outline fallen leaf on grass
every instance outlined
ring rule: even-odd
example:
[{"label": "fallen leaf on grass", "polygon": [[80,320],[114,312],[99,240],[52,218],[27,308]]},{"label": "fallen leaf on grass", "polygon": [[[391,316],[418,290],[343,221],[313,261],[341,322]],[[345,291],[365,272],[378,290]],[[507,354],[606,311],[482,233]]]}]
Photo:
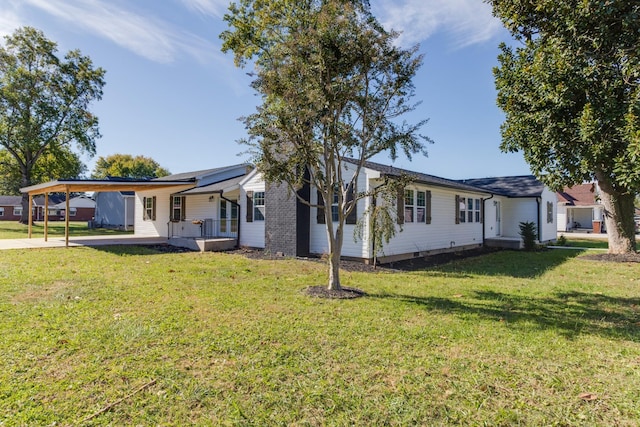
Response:
[{"label": "fallen leaf on grass", "polygon": [[585,401],[592,401],[597,399],[597,395],[596,395],[592,393],[581,393],[579,396],[579,398]]},{"label": "fallen leaf on grass", "polygon": [[464,296],[461,294],[454,294],[453,297],[456,298],[461,298]]}]

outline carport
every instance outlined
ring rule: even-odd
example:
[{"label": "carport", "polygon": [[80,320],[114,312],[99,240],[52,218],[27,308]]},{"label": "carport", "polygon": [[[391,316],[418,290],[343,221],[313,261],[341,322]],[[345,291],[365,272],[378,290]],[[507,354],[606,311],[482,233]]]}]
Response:
[{"label": "carport", "polygon": [[[65,247],[69,247],[69,233],[70,211],[69,207],[70,193],[79,192],[93,192],[102,191],[107,192],[114,191],[131,191],[135,192],[155,188],[159,189],[164,188],[180,186],[194,182],[193,178],[185,180],[168,181],[156,180],[120,180],[116,181],[108,180],[56,180],[27,187],[21,188],[21,193],[27,193],[29,197],[28,205],[28,239],[32,238],[33,208],[33,197],[37,195],[44,195],[45,199],[44,206],[48,208],[48,202],[49,194],[54,193],[64,193],[66,201],[65,204]],[[48,215],[44,215],[44,240],[47,241],[48,237]]]}]

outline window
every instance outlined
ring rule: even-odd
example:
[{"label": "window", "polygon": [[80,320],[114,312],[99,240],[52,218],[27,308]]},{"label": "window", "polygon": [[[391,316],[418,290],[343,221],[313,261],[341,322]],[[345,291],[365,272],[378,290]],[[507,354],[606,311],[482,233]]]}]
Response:
[{"label": "window", "polygon": [[256,221],[265,221],[265,192],[261,191],[259,192],[254,192],[253,197],[253,211],[254,209],[253,220]]},{"label": "window", "polygon": [[143,220],[152,221],[156,219],[156,197],[155,196],[151,197],[147,197],[143,198],[143,209],[144,207],[143,216]]},{"label": "window", "polygon": [[458,196],[456,196],[457,210],[456,219],[457,219],[456,223],[471,223],[475,222],[478,223],[482,221],[481,214],[481,199],[466,198]]},{"label": "window", "polygon": [[4,216],[4,207],[0,207],[0,216]]},{"label": "window", "polygon": [[416,208],[416,222],[423,223],[421,222],[426,222],[426,193],[423,191],[417,191]]},{"label": "window", "polygon": [[186,213],[186,196],[171,196],[171,204],[170,221],[177,221],[184,220],[186,217],[185,213]]},{"label": "window", "polygon": [[13,215],[16,216],[21,216],[22,214],[22,207],[14,207],[13,210]]},{"label": "window", "polygon": [[72,216],[76,216],[77,214],[77,208],[70,208],[69,215]]},{"label": "window", "polygon": [[413,213],[415,209],[415,203],[413,199],[414,194],[414,190],[404,190],[404,221],[405,223],[409,222],[413,222]]},{"label": "window", "polygon": [[551,202],[547,202],[547,223],[553,223],[553,203]]},{"label": "window", "polygon": [[459,223],[465,223],[466,221],[466,198],[460,197],[459,196],[458,211],[459,212],[458,219]]}]

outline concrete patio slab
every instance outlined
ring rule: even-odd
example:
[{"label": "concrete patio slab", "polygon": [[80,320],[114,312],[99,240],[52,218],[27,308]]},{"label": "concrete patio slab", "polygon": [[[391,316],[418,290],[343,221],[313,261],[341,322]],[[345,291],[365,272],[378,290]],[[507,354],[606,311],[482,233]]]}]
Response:
[{"label": "concrete patio slab", "polygon": [[[167,238],[161,237],[142,237],[131,235],[121,235],[117,236],[69,236],[69,247],[87,246],[89,247],[115,245],[144,245],[167,244]],[[35,237],[30,239],[0,239],[0,250],[15,249],[44,248],[65,247],[65,237],[49,237],[46,242],[43,237]]]}]

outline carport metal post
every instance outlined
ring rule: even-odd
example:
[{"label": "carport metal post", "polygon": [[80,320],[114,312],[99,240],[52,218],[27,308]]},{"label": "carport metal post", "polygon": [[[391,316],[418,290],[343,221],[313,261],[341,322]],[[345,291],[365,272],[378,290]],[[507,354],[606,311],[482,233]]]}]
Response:
[{"label": "carport metal post", "polygon": [[65,207],[65,247],[69,247],[69,208],[70,204],[69,197],[69,187],[67,184],[65,187],[66,196]]},{"label": "carport metal post", "polygon": [[28,238],[31,239],[32,237],[32,232],[33,212],[33,197],[30,193],[29,195],[28,204]]},{"label": "carport metal post", "polygon": [[50,193],[45,193],[44,210],[44,242],[48,241],[48,194]]}]

